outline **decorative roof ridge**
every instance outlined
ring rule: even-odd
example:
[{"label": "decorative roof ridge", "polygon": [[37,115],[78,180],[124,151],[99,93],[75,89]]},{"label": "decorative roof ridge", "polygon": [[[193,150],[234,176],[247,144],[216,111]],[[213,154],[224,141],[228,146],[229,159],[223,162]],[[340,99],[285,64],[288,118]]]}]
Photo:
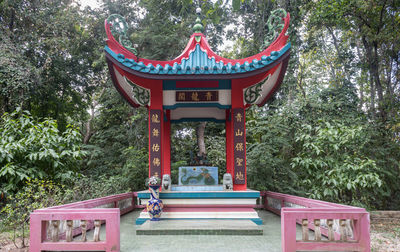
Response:
[{"label": "decorative roof ridge", "polygon": [[127,58],[122,54],[117,54],[108,47],[105,47],[105,51],[113,58],[124,66],[135,71],[151,74],[181,75],[196,74],[209,74],[213,75],[218,74],[231,74],[244,73],[260,69],[275,62],[277,60],[290,50],[290,42],[279,51],[272,51],[270,56],[263,55],[260,60],[254,59],[250,62],[246,61],[242,64],[237,61],[234,65],[230,62],[225,63],[222,59],[218,61],[213,57],[209,57],[198,43],[194,49],[195,50],[191,50],[187,58],[181,58],[181,62],[175,62],[172,64],[167,64],[163,66],[160,64],[156,64],[150,63],[146,64],[142,61],[136,62],[135,60]]},{"label": "decorative roof ridge", "polygon": [[173,60],[167,61],[152,60],[143,58],[139,58],[132,52],[116,41],[111,31],[111,23],[108,23],[105,19],[105,27],[108,39],[107,42],[108,48],[117,55],[123,55],[125,59],[131,59],[141,65],[153,67],[159,65],[163,68],[177,64],[181,64],[184,59],[189,59],[191,53],[196,50],[196,46],[200,45],[201,50],[206,52],[209,59],[214,58],[217,63],[223,62],[224,67],[230,64],[235,66],[238,62],[240,65],[249,64],[264,60],[265,61],[266,57],[273,56],[271,53],[279,51],[291,44],[287,43],[288,37],[286,34],[290,20],[290,15],[288,12],[285,18],[283,18],[284,26],[278,37],[263,51],[255,55],[241,59],[228,59],[218,55],[210,47],[203,33],[194,33],[192,34],[186,47],[180,55]]}]

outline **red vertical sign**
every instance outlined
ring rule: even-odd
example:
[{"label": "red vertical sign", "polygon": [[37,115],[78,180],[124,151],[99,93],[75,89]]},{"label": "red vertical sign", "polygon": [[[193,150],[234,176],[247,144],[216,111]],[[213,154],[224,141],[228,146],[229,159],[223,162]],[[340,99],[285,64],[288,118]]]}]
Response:
[{"label": "red vertical sign", "polygon": [[245,170],[246,164],[245,148],[246,143],[245,132],[245,113],[243,108],[234,108],[232,117],[233,123],[233,144],[234,152],[233,150],[234,156],[234,175],[233,173],[234,184],[245,184],[246,168]]},{"label": "red vertical sign", "polygon": [[150,176],[154,176],[161,177],[162,158],[161,157],[161,132],[162,114],[160,110],[151,109],[149,113],[149,146],[150,158],[149,163],[150,169]]}]

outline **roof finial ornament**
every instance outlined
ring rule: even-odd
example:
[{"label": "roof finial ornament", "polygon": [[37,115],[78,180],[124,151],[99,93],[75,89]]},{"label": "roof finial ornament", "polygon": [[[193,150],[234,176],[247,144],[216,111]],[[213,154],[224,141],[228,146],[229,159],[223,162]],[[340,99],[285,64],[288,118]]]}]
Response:
[{"label": "roof finial ornament", "polygon": [[267,33],[265,36],[264,41],[261,47],[260,46],[260,50],[263,50],[269,46],[272,42],[276,40],[279,35],[284,27],[285,23],[284,19],[287,15],[287,13],[284,9],[280,8],[277,9],[272,11],[267,21]]},{"label": "roof finial ornament", "polygon": [[202,33],[204,30],[204,28],[202,24],[200,16],[201,14],[201,9],[202,8],[198,7],[197,6],[196,11],[197,16],[195,25],[193,27],[193,32],[196,33]]},{"label": "roof finial ornament", "polygon": [[135,46],[130,40],[127,33],[129,28],[125,18],[118,14],[111,14],[107,19],[107,24],[108,22],[111,26],[111,30],[112,34],[114,37],[118,35],[119,43],[125,47],[127,49],[137,56],[138,54],[137,50],[136,50]]}]

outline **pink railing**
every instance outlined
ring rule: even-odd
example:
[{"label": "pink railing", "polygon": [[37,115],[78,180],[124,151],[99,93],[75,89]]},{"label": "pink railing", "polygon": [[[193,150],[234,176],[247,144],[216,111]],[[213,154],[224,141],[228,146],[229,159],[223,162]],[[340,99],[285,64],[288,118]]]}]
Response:
[{"label": "pink railing", "polygon": [[[261,195],[264,199],[264,208],[281,216],[281,223],[282,251],[286,252],[303,251],[370,251],[369,213],[365,209],[327,202],[289,195],[271,192],[262,192]],[[302,228],[302,239],[298,240],[296,237],[296,227],[299,223]],[[310,237],[310,234],[315,237]]]},{"label": "pink railing", "polygon": [[[30,252],[49,251],[119,251],[120,247],[120,216],[137,208],[135,202],[137,195],[136,193],[126,193],[124,194],[114,195],[101,198],[84,201],[58,206],[36,210],[30,215]],[[100,230],[103,223],[105,226],[105,240],[100,240]],[[93,239],[88,239],[86,232],[93,229]],[[82,236],[78,239],[73,238],[78,235]]]},{"label": "pink railing", "polygon": [[[316,251],[370,251],[369,220],[369,213],[365,209],[272,192],[261,192],[264,202],[254,207],[262,207],[281,216],[282,251],[286,252],[299,251]],[[120,215],[142,207],[135,204],[137,193],[127,193],[116,195],[37,210],[30,214],[30,252],[49,251],[120,251]],[[302,239],[296,239],[296,227],[299,223],[302,228]],[[105,239],[100,240],[100,228],[103,223],[105,227]],[[86,231],[93,230],[93,239],[87,239]],[[81,237],[74,239],[77,235]]]}]

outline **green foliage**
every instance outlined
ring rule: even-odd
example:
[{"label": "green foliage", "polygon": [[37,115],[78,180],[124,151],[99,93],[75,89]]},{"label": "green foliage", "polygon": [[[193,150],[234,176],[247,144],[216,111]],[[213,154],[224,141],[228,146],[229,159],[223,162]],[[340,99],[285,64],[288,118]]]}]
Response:
[{"label": "green foliage", "polygon": [[126,188],[130,191],[135,191],[142,190],[146,189],[144,182],[148,176],[148,152],[147,148],[137,149],[133,147],[130,147],[123,152],[126,157],[126,162],[122,170],[121,177],[122,175],[122,183],[126,183],[125,184],[124,188]]},{"label": "green foliage", "polygon": [[16,107],[27,102],[29,96],[34,84],[38,81],[38,73],[21,52],[20,47],[12,43],[12,42],[5,33],[0,33],[0,113],[2,114],[6,111],[12,111],[16,109]]},{"label": "green foliage", "polygon": [[110,176],[120,174],[122,169],[126,165],[128,156],[123,153],[131,147],[139,152],[147,148],[148,139],[147,126],[147,112],[145,108],[135,109],[131,108],[123,99],[111,84],[110,82],[100,100],[103,105],[99,111],[99,115],[94,122],[94,132],[89,144],[84,147],[90,152],[85,162],[85,168],[84,173],[89,176],[98,176],[106,174]]},{"label": "green foliage", "polygon": [[206,136],[206,140],[205,140],[207,148],[207,158],[210,163],[210,165],[217,167],[218,167],[218,171],[219,181],[221,182],[224,174],[226,173],[226,153],[225,136],[224,136],[208,134]]},{"label": "green foliage", "polygon": [[338,121],[320,122],[314,126],[307,124],[302,125],[296,134],[295,139],[299,147],[299,151],[292,161],[291,165],[296,170],[298,175],[297,186],[305,191],[307,195],[313,198],[334,201],[339,200],[344,203],[367,206],[373,200],[369,191],[375,188],[381,187],[383,182],[375,160],[371,159],[365,151],[366,144],[370,141],[365,133],[366,129],[364,125],[354,125],[348,126]]},{"label": "green foliage", "polygon": [[42,121],[35,120],[28,112],[18,109],[10,114],[6,113],[1,117],[0,128],[0,181],[3,186],[3,190],[10,192],[16,192],[23,184],[23,182],[29,179],[44,179],[51,178],[56,181],[65,182],[69,181],[75,175],[78,170],[78,161],[83,157],[84,153],[80,148],[80,135],[77,130],[69,125],[65,132],[59,132],[56,121],[50,119],[46,119]]},{"label": "green foliage", "polygon": [[7,203],[1,211],[0,214],[4,214],[2,221],[4,225],[12,228],[14,233],[14,244],[15,242],[16,232],[19,231],[22,233],[22,239],[24,239],[26,225],[29,221],[29,214],[36,209],[44,208],[61,204],[63,194],[62,189],[63,187],[51,181],[35,179],[32,180],[28,179],[25,182],[23,187],[14,195],[8,196]]},{"label": "green foliage", "polygon": [[293,111],[287,109],[279,112],[273,109],[267,112],[263,116],[263,111],[256,109],[251,109],[246,113],[247,121],[246,127],[247,131],[247,156],[248,182],[250,187],[260,190],[265,190],[276,191],[284,193],[299,194],[298,189],[293,186],[297,176],[290,166],[290,160],[293,150],[293,133],[295,126],[293,123],[296,119]]}]

